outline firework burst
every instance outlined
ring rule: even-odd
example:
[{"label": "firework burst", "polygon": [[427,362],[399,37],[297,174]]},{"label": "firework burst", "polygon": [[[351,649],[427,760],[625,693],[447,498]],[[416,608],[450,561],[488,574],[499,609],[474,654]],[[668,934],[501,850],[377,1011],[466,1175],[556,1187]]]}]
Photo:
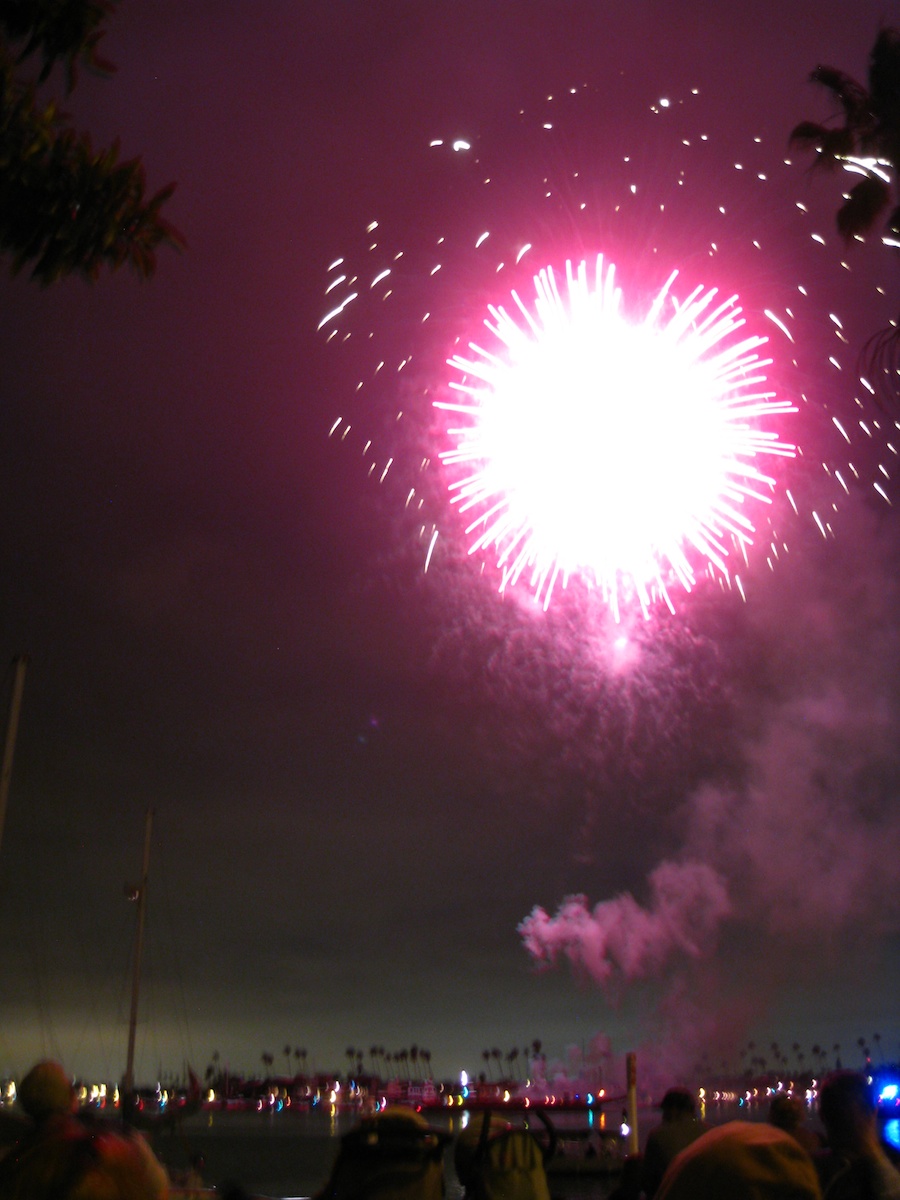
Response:
[{"label": "firework burst", "polygon": [[[367,225],[357,247],[331,265],[322,329],[357,376],[331,434],[361,454],[371,478],[395,491],[397,510],[413,515],[425,570],[467,559],[501,591],[524,591],[546,607],[572,579],[606,600],[617,619],[626,606],[647,615],[707,579],[745,596],[745,577],[758,563],[773,568],[799,529],[833,537],[835,514],[851,490],[872,490],[889,501],[896,429],[870,402],[872,388],[844,362],[881,321],[884,291],[864,285],[866,247],[849,256],[820,231],[831,219],[782,155],[752,138],[736,149],[731,130],[704,132],[699,98],[649,103],[637,127],[611,128],[607,91],[575,87],[492,137],[436,139],[427,150],[433,194],[413,212]],[[855,308],[846,321],[831,306],[838,295]]]},{"label": "firework burst", "polygon": [[601,255],[593,265],[567,263],[564,289],[549,267],[534,277],[535,299],[530,307],[513,291],[514,312],[491,305],[485,324],[495,348],[469,343],[470,356],[454,355],[448,363],[462,378],[450,383],[462,402],[436,401],[437,407],[461,415],[466,423],[449,431],[457,444],[440,454],[445,466],[467,469],[449,485],[454,500],[469,519],[470,553],[495,550],[503,590],[525,576],[545,609],[558,582],[577,572],[599,588],[618,619],[620,595],[636,596],[645,615],[657,595],[671,606],[670,580],[689,591],[695,580],[692,552],[727,576],[728,544],[750,544],[754,528],[746,501],[768,502],[776,480],[760,471],[756,456],[766,453],[792,457],[795,447],[780,442],[778,432],[760,427],[760,420],[797,409],[763,389],[770,360],[759,357],[763,336],[738,336],[744,323],[736,296],[720,301],[715,289],[695,288],[681,304],[672,297],[673,272],[640,323],[625,320],[614,265],[605,266]]}]

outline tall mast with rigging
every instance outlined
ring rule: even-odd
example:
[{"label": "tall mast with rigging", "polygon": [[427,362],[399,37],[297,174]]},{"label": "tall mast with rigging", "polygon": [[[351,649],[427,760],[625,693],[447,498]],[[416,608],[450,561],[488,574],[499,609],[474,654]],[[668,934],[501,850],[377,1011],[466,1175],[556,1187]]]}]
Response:
[{"label": "tall mast with rigging", "polygon": [[131,1002],[129,1022],[126,1067],[123,1082],[123,1102],[127,1110],[131,1106],[134,1089],[134,1057],[142,959],[151,838],[153,818],[153,808],[148,808],[146,816],[144,845],[141,877],[136,896],[138,906],[137,911],[133,967]]}]

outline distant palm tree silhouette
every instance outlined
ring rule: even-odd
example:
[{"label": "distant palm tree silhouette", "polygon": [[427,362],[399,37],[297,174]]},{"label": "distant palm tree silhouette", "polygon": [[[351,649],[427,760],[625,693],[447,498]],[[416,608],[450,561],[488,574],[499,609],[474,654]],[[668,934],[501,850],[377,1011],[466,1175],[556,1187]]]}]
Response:
[{"label": "distant palm tree silhouette", "polygon": [[[790,144],[817,151],[813,169],[850,169],[861,176],[844,199],[836,215],[837,228],[845,240],[861,239],[883,220],[882,238],[888,246],[900,247],[900,206],[897,202],[898,173],[900,169],[900,31],[887,27],[880,32],[870,54],[867,87],[837,68],[819,65],[811,74],[810,80],[823,86],[839,101],[844,115],[842,125],[827,125],[811,121],[800,122],[790,134]],[[888,399],[896,406],[900,381],[900,331],[895,323],[871,337],[860,353],[860,370],[870,377],[879,404]]]},{"label": "distant palm tree silhouette", "polygon": [[[863,175],[846,197],[837,214],[837,228],[847,239],[868,233],[892,203],[900,157],[900,31],[885,28],[879,34],[871,52],[867,88],[837,68],[820,65],[810,74],[811,81],[821,84],[839,101],[843,111],[843,124],[838,126],[805,121],[796,126],[790,136],[790,143],[818,152],[814,167],[829,170],[854,165]],[[900,207],[895,207],[888,218],[888,233],[900,240]],[[867,174],[863,165],[853,163],[857,158],[872,163]]]}]

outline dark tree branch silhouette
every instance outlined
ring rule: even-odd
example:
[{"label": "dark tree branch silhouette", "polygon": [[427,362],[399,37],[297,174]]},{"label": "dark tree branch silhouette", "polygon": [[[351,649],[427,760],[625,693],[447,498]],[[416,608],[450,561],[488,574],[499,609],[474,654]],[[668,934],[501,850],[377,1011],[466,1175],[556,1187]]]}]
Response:
[{"label": "dark tree branch silhouette", "polygon": [[96,280],[104,266],[112,270],[127,264],[145,279],[155,273],[157,248],[164,244],[181,249],[185,239],[160,213],[176,186],[172,183],[146,199],[144,168],[139,158],[121,161],[118,140],[108,149],[94,150],[89,135],[76,132],[56,101],[38,94],[57,64],[65,71],[67,95],[76,86],[79,66],[108,77],[115,69],[98,54],[103,22],[113,13],[119,0],[0,0],[0,254],[8,258],[14,275],[31,263],[31,276],[45,285],[74,273]]}]

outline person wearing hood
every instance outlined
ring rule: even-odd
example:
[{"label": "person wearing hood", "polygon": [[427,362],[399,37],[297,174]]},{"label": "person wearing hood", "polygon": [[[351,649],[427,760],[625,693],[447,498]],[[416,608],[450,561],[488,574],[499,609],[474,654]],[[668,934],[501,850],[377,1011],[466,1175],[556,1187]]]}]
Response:
[{"label": "person wearing hood", "polygon": [[656,1194],[666,1170],[678,1153],[690,1145],[706,1131],[706,1125],[697,1118],[695,1097],[691,1091],[682,1087],[673,1087],[666,1092],[659,1106],[662,1116],[662,1123],[649,1134],[644,1152],[640,1175],[640,1188],[647,1200],[651,1200]]}]

